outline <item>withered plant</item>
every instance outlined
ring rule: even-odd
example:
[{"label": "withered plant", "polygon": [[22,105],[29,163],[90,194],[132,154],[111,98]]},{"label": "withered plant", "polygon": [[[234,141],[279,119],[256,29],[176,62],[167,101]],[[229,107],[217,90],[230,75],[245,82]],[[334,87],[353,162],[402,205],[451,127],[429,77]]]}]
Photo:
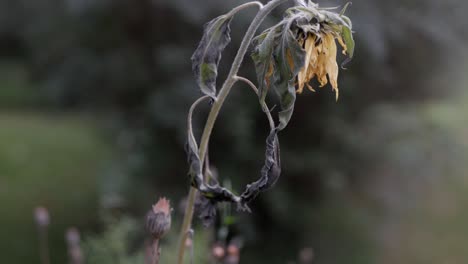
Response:
[{"label": "withered plant", "polygon": [[[256,32],[263,20],[270,14],[272,10],[288,0],[272,0],[264,5],[257,1],[243,4],[234,8],[227,13],[213,19],[205,25],[202,39],[192,57],[192,67],[198,86],[204,95],[194,102],[189,111],[187,121],[187,150],[191,188],[189,193],[184,219],[181,230],[178,258],[178,263],[183,264],[186,238],[191,227],[196,195],[198,191],[201,197],[200,208],[201,216],[205,222],[210,222],[215,215],[217,203],[224,202],[235,203],[239,210],[250,211],[248,205],[259,193],[267,190],[275,184],[281,173],[278,133],[286,127],[294,111],[296,95],[302,93],[305,85],[311,92],[315,89],[308,83],[315,77],[322,88],[329,82],[338,100],[338,76],[339,68],[336,61],[337,51],[337,42],[342,48],[342,53],[347,56],[341,67],[353,57],[354,45],[351,20],[344,14],[348,5],[344,6],[340,12],[334,12],[335,8],[323,8],[312,2],[296,1],[293,7],[286,9],[282,20],[255,37]],[[269,133],[266,139],[265,161],[258,180],[247,185],[244,191],[239,195],[221,186],[211,175],[207,157],[208,144],[212,130],[221,108],[231,89],[239,81],[245,83],[255,92],[259,99],[259,103],[269,122]],[[255,7],[259,9],[244,36],[226,79],[219,90],[216,85],[217,69],[223,51],[230,41],[230,25],[236,13],[250,7]],[[192,127],[192,116],[197,106],[204,101],[210,101],[211,108],[200,140],[196,141]],[[243,76],[238,76],[238,71],[249,48],[252,47],[251,57],[255,65],[257,76],[257,85]],[[271,90],[275,93],[279,101],[279,110],[275,121],[265,100]]]}]

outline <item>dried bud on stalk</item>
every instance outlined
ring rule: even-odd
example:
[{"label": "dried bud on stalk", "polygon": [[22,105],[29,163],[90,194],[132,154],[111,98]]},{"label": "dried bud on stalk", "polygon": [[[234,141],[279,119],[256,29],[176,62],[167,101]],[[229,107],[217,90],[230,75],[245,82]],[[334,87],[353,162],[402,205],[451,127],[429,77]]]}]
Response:
[{"label": "dried bud on stalk", "polygon": [[170,202],[165,198],[160,198],[158,202],[153,206],[151,211],[147,214],[146,221],[146,227],[147,231],[151,234],[154,239],[159,239],[165,235],[170,229],[171,225],[171,215]]},{"label": "dried bud on stalk", "polygon": [[48,210],[44,207],[36,207],[34,211],[34,219],[37,225],[39,242],[39,248],[40,254],[41,264],[50,264],[49,252],[48,239],[48,227],[50,223],[50,219]]},{"label": "dried bud on stalk", "polygon": [[34,213],[34,218],[38,226],[42,227],[46,227],[49,225],[50,221],[49,213],[47,209],[44,207],[36,207]]},{"label": "dried bud on stalk", "polygon": [[67,243],[70,262],[68,263],[73,264],[79,264],[83,263],[83,256],[80,245],[80,235],[78,229],[73,227],[74,228],[69,228],[66,233],[65,238]]}]

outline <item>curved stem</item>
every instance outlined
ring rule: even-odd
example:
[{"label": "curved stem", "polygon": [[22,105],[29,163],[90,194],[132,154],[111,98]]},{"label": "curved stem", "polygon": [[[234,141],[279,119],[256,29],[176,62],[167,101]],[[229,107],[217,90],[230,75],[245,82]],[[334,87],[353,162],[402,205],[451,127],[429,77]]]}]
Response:
[{"label": "curved stem", "polygon": [[[267,116],[271,130],[275,128],[275,125],[269,109],[265,102],[262,102],[261,105],[263,111],[264,111]],[[236,79],[245,83],[252,88],[252,89],[258,96],[258,88],[248,79],[240,76],[236,76]]]},{"label": "curved stem", "polygon": [[193,113],[196,107],[203,101],[211,97],[207,95],[205,95],[196,100],[192,105],[189,110],[188,116],[187,119],[187,123],[188,133],[190,137],[192,137],[194,143],[197,144],[195,139],[194,138],[192,124],[192,119]]},{"label": "curved stem", "polygon": [[[245,34],[229,73],[216,99],[213,104],[207,119],[200,143],[199,154],[201,164],[203,164],[209,141],[213,127],[222,105],[236,80],[236,75],[255,33],[262,22],[271,11],[279,5],[287,1],[288,0],[272,0],[262,7],[254,18]],[[185,241],[191,225],[193,214],[196,191],[194,188],[190,188],[189,197],[187,202],[187,206],[180,236],[178,256],[178,264],[183,264],[185,249]],[[254,4],[247,3],[240,9],[236,8],[228,14],[232,13],[235,9],[239,10]],[[257,2],[252,2],[257,4]]]},{"label": "curved stem", "polygon": [[241,81],[245,83],[250,86],[253,91],[258,95],[258,88],[248,79],[244,77],[239,76],[235,76],[236,80]]},{"label": "curved stem", "polygon": [[253,2],[244,3],[244,4],[238,6],[233,9],[228,13],[225,15],[230,16],[232,16],[236,14],[238,12],[249,7],[253,6],[257,6],[261,9],[263,8],[263,4],[261,2],[257,1],[253,1]]}]

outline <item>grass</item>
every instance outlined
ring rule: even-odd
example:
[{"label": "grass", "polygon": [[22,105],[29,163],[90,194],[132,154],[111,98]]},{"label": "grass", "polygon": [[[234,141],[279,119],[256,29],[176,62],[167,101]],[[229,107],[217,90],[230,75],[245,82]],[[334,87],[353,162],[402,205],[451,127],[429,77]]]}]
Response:
[{"label": "grass", "polygon": [[33,89],[28,77],[27,69],[19,63],[10,61],[2,61],[0,64],[0,82],[1,86],[0,93],[0,106],[5,107],[15,107],[30,106],[39,103],[42,99],[36,86]]},{"label": "grass", "polygon": [[4,263],[38,263],[37,235],[32,217],[33,210],[36,206],[41,205],[48,207],[51,215],[50,235],[51,247],[57,252],[51,252],[52,258],[52,263],[66,263],[66,253],[64,242],[64,232],[69,225],[88,226],[93,224],[90,219],[97,219],[97,176],[103,171],[103,164],[110,155],[110,149],[99,136],[97,128],[93,123],[81,116],[69,114],[45,114],[14,112],[0,112],[0,238],[0,252],[9,252],[1,257]]}]

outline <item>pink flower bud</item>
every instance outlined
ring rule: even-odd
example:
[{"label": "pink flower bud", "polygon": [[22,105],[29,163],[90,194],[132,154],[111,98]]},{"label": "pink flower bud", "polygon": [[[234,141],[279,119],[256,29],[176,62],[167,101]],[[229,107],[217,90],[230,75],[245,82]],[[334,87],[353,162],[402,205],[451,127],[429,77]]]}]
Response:
[{"label": "pink flower bud", "polygon": [[159,239],[165,235],[169,230],[171,226],[171,213],[170,202],[165,198],[160,198],[158,202],[153,206],[151,211],[147,213],[146,222],[146,228],[151,235],[152,235],[154,239]]}]

